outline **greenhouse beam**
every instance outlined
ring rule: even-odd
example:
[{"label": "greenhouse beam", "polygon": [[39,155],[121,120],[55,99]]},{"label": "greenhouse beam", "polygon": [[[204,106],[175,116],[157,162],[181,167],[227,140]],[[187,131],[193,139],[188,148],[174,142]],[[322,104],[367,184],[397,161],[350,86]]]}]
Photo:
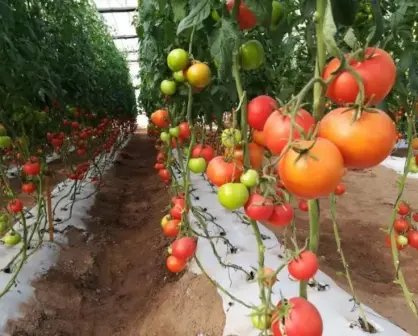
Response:
[{"label": "greenhouse beam", "polygon": [[119,7],[117,8],[98,8],[98,12],[102,14],[111,13],[118,13],[133,12],[137,10],[137,7]]},{"label": "greenhouse beam", "polygon": [[122,39],[134,39],[139,37],[136,35],[120,35],[119,36],[115,36],[111,37],[115,40]]}]

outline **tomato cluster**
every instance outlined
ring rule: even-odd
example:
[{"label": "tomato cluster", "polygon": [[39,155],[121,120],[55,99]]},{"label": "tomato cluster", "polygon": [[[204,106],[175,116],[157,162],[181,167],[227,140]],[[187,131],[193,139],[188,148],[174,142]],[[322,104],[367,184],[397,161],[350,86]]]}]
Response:
[{"label": "tomato cluster", "polygon": [[[418,222],[418,213],[412,213],[409,204],[405,202],[400,202],[398,206],[397,213],[401,216],[394,221],[393,225],[396,247],[398,250],[402,250],[409,245],[413,248],[418,249],[418,227],[416,223]],[[386,243],[388,247],[392,246],[391,234],[389,232],[386,237]]]}]

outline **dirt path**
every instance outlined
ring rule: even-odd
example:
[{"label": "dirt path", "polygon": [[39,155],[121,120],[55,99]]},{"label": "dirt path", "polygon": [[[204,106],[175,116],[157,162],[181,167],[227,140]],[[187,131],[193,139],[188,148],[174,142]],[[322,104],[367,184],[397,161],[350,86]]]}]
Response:
[{"label": "dirt path", "polygon": [[159,223],[168,201],[166,190],[153,170],[155,151],[152,144],[142,136],[136,134],[125,149],[132,157],[120,158],[105,179],[105,187],[98,195],[95,204],[90,213],[91,218],[88,222],[89,232],[81,232],[75,229],[69,232],[70,244],[62,252],[57,266],[35,284],[36,298],[23,309],[25,316],[23,320],[9,323],[8,333],[13,336],[162,336],[195,336],[201,332],[206,336],[218,336],[222,334],[224,318],[221,302],[215,291],[206,279],[188,274],[181,278],[168,273],[165,266],[166,250],[168,243],[162,236]]}]

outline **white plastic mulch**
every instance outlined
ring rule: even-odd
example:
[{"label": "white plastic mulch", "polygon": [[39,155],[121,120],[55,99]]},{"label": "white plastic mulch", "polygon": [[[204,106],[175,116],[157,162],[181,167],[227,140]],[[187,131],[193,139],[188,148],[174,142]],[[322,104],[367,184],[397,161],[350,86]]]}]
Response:
[{"label": "white plastic mulch", "polygon": [[[44,242],[40,248],[34,251],[33,248],[39,240],[37,232],[31,242],[32,249],[28,250],[28,254],[34,252],[32,256],[27,260],[18,276],[15,284],[7,294],[0,299],[0,334],[1,336],[8,320],[22,317],[19,307],[23,303],[28,302],[34,293],[34,289],[31,285],[32,281],[44,274],[55,264],[60,251],[59,245],[67,242],[65,230],[70,226],[85,230],[86,228],[83,222],[88,216],[88,212],[94,203],[97,184],[88,182],[90,176],[87,176],[86,181],[82,183],[81,187],[74,203],[70,199],[73,195],[71,189],[73,185],[73,181],[67,180],[57,185],[52,192],[52,208],[54,209],[57,202],[60,201],[55,213],[54,220],[54,228],[62,233],[54,233],[55,244],[48,241],[48,233],[46,232],[43,238]],[[13,247],[0,246],[0,271],[7,267],[12,259],[20,251],[21,243]],[[113,163],[110,156],[106,155],[97,163],[101,170],[102,174],[112,167]],[[37,210],[36,206],[26,212],[27,223],[30,232],[36,220]],[[13,275],[4,272],[0,272],[0,293],[12,277]],[[21,225],[15,223],[15,229],[21,233]],[[123,144],[122,148],[128,143],[129,139]],[[93,173],[90,170],[88,174]],[[59,218],[60,222],[56,222]]]}]

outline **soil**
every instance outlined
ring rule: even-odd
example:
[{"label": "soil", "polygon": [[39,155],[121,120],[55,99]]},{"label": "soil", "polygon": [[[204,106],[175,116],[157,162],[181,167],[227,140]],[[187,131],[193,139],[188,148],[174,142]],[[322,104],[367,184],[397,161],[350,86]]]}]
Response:
[{"label": "soil", "polygon": [[222,334],[224,317],[221,301],[207,279],[189,274],[182,276],[169,274],[165,265],[168,242],[161,234],[160,221],[168,201],[167,191],[154,172],[155,151],[151,142],[143,135],[135,135],[105,179],[105,187],[100,191],[90,212],[91,219],[87,220],[88,232],[73,229],[69,231],[69,245],[62,250],[57,265],[35,283],[35,298],[22,309],[25,315],[23,321],[10,321],[7,332],[13,336],[162,336],[195,336],[199,334],[207,336],[218,336]]},{"label": "soil", "polygon": [[[187,273],[183,275],[173,275],[168,273],[165,266],[168,242],[161,234],[160,221],[168,202],[166,190],[153,170],[155,151],[152,144],[142,135],[135,135],[125,150],[131,156],[120,157],[105,179],[105,187],[101,190],[91,211],[91,219],[86,219],[89,232],[82,232],[74,229],[69,232],[70,245],[63,249],[57,266],[35,283],[36,293],[35,299],[24,307],[25,317],[20,321],[10,321],[8,331],[11,336],[195,336],[221,336],[224,323],[224,315],[221,301],[215,290],[205,278]],[[385,247],[384,233],[378,229],[387,227],[392,207],[396,197],[396,172],[381,166],[365,171],[351,171],[344,178],[348,192],[338,199],[337,211],[343,247],[357,293],[360,300],[413,335],[418,335],[418,323],[406,305],[399,287],[393,283],[395,272],[389,249]],[[319,254],[322,270],[335,279],[339,285],[348,291],[347,282],[336,274],[343,269],[337,252],[327,201],[323,200],[321,204],[321,238]],[[406,249],[401,253],[401,263],[411,291],[418,295],[418,283],[416,279],[418,250]],[[418,210],[418,180],[409,179],[404,197]],[[305,213],[297,211],[298,238],[301,243],[305,240],[308,230],[308,219]],[[274,230],[280,238],[281,232]]]}]

